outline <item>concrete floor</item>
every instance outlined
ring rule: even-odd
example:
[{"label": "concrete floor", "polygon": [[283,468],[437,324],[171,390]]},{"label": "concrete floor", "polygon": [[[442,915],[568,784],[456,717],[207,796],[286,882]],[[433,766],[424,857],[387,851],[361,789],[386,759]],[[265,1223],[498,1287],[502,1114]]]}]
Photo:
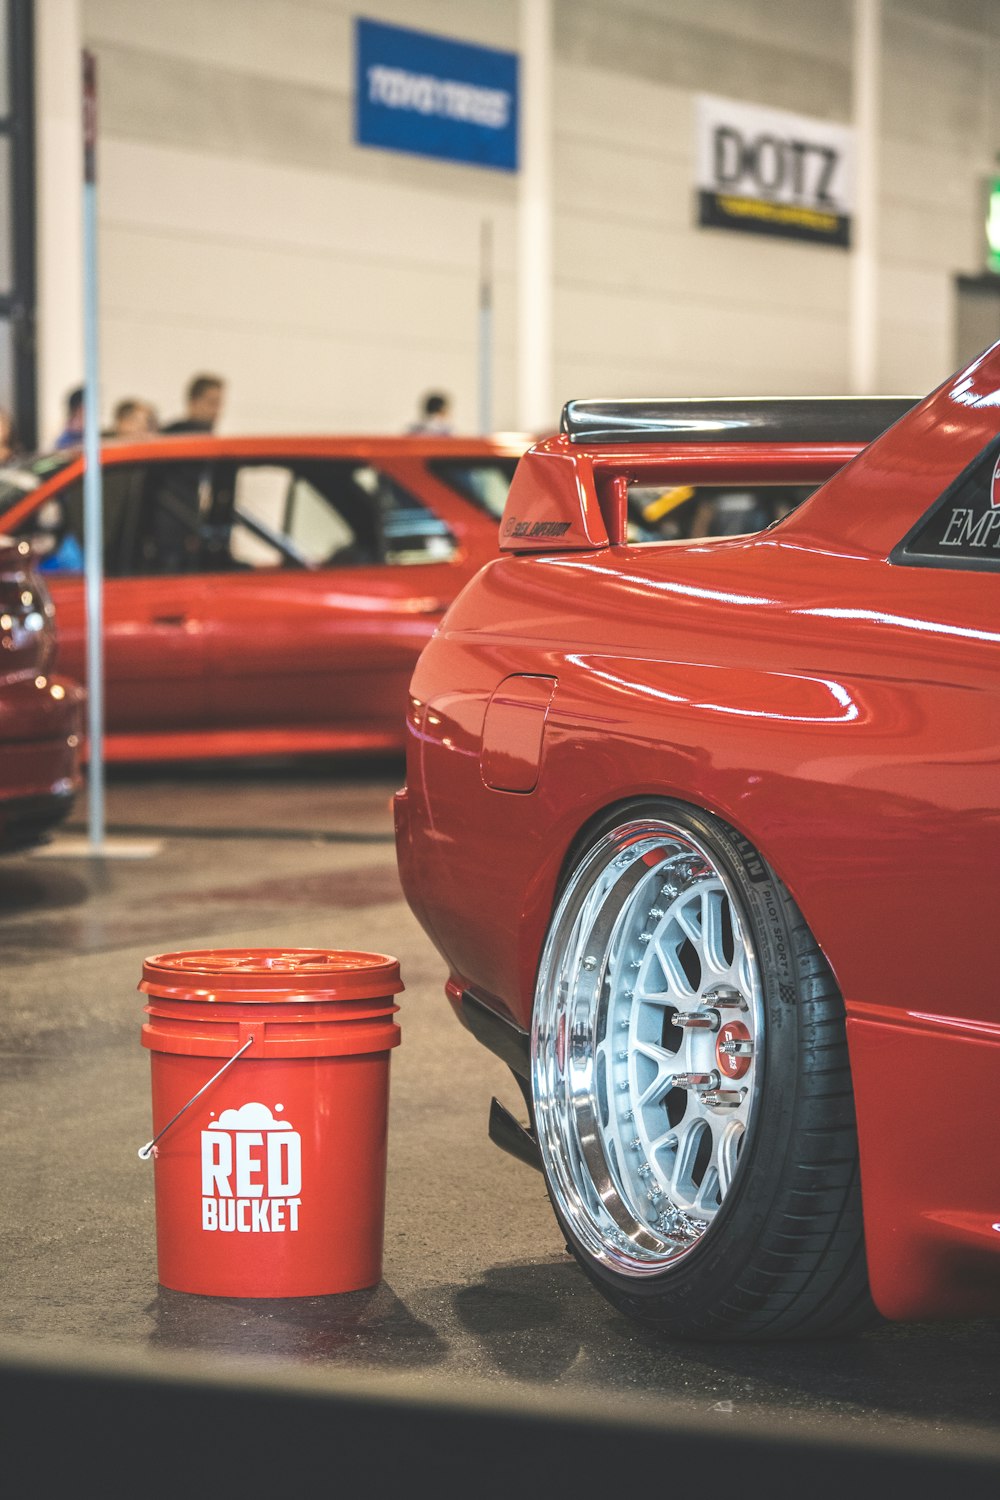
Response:
[{"label": "concrete floor", "polygon": [[[616,1409],[775,1428],[973,1444],[1000,1457],[1000,1325],[884,1326],[849,1342],[720,1347],[658,1342],[611,1311],[566,1256],[538,1175],[499,1152],[485,1136],[491,1094],[517,1109],[519,1095],[504,1067],[457,1025],[443,996],[444,966],[402,901],[396,876],[389,801],[403,768],[316,763],[114,772],[108,790],[109,832],[127,839],[162,838],[155,858],[94,860],[57,854],[12,856],[0,861],[0,1075],[4,1149],[0,1197],[0,1338],[8,1349],[168,1359],[178,1351],[225,1358],[229,1366],[363,1380],[385,1373],[475,1398],[562,1393],[582,1411]],[[135,1154],[150,1133],[149,1061],[138,1040],[143,998],[136,991],[144,955],[167,949],[272,945],[349,947],[393,953],[402,966],[401,1045],[393,1055],[384,1281],[374,1290],[335,1297],[261,1301],[200,1298],[157,1286],[152,1171]]]}]

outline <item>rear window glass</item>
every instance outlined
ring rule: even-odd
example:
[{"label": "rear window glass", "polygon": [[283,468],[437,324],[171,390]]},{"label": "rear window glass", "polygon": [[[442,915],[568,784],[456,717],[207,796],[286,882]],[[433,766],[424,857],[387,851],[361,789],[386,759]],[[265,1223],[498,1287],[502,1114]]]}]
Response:
[{"label": "rear window glass", "polygon": [[669,486],[629,485],[628,514],[628,542],[646,543],[731,535],[743,535],[760,531],[788,514],[813,493],[816,486],[737,484],[718,486],[673,484]]},{"label": "rear window glass", "polygon": [[995,438],[949,486],[890,555],[890,561],[901,564],[990,571],[1000,569],[1000,438]]}]

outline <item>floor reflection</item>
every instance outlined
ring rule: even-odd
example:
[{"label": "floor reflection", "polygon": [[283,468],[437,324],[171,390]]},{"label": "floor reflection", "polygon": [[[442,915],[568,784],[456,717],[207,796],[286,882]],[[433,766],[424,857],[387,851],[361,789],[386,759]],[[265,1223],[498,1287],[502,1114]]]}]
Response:
[{"label": "floor reflection", "polygon": [[159,1288],[148,1309],[155,1322],[148,1342],[154,1347],[321,1363],[347,1363],[375,1368],[413,1369],[438,1364],[446,1355],[447,1345],[431,1325],[416,1318],[385,1282],[372,1289],[333,1296],[274,1299],[246,1299],[205,1297]]}]

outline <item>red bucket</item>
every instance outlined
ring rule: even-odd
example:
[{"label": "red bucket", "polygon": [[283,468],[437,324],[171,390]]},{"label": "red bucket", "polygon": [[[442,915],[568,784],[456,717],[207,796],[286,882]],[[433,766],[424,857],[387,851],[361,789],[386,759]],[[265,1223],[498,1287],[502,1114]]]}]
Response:
[{"label": "red bucket", "polygon": [[382,1270],[390,1050],[401,1040],[393,997],[403,989],[397,960],[382,954],[310,949],[185,951],[146,958],[139,989],[148,996],[141,1043],[151,1051],[153,1139],[139,1154],[154,1157],[158,1279],[166,1288],[205,1295],[272,1298],[332,1294],[373,1286]]}]

